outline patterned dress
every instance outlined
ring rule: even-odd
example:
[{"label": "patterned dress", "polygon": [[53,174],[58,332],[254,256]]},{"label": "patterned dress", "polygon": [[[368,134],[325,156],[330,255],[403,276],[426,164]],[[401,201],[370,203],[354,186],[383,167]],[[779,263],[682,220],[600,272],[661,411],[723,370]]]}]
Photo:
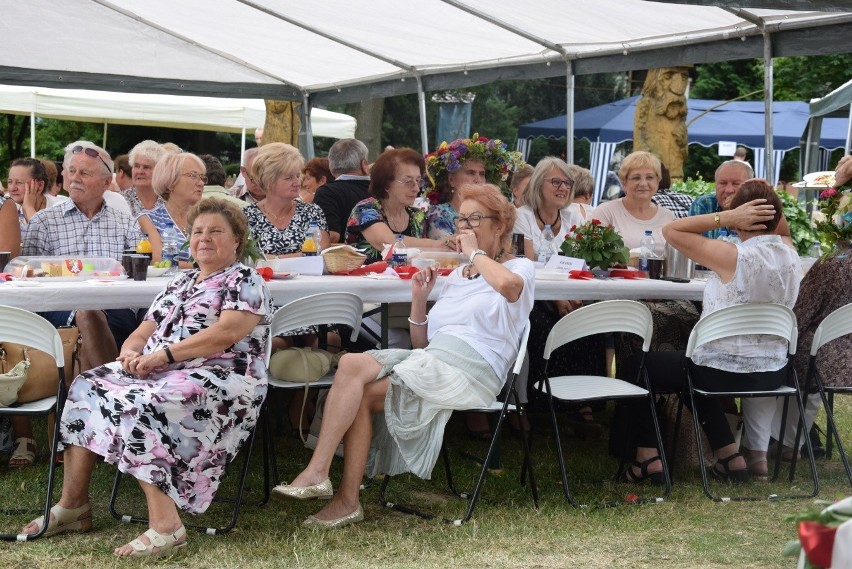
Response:
[{"label": "patterned dress", "polygon": [[144,319],[158,323],[142,352],[147,354],[191,336],[215,324],[223,310],[247,311],[262,316],[260,323],[243,339],[221,352],[172,364],[142,380],[124,371],[117,361],[83,373],[72,383],[61,421],[61,447],[76,445],[90,450],[139,480],[152,484],[169,496],[181,509],[194,514],[204,512],[212,501],[226,466],[234,457],[256,422],[267,391],[267,376],[264,358],[272,312],[271,296],[262,279],[254,270],[238,262],[196,283],[197,270],[177,276],[155,300]]},{"label": "patterned dress", "polygon": [[311,222],[315,220],[322,231],[329,231],[325,216],[319,206],[296,200],[293,216],[286,228],[279,229],[265,216],[256,203],[245,207],[243,211],[247,217],[250,230],[259,247],[265,254],[280,255],[300,252]]},{"label": "patterned dress", "polygon": [[[381,222],[387,224],[387,218],[384,212],[380,201],[375,198],[371,197],[357,203],[354,208],[348,220],[345,237],[345,242],[362,251],[367,255],[367,264],[381,259],[381,252],[371,245],[362,232],[373,224]],[[421,238],[425,237],[428,230],[425,211],[414,207],[406,207],[409,217],[408,226],[400,232],[406,236]],[[390,230],[396,232],[395,227]]]},{"label": "patterned dress", "polygon": [[434,205],[429,208],[427,212],[428,238],[439,240],[443,240],[456,232],[455,221],[458,216],[458,213],[449,202]]}]

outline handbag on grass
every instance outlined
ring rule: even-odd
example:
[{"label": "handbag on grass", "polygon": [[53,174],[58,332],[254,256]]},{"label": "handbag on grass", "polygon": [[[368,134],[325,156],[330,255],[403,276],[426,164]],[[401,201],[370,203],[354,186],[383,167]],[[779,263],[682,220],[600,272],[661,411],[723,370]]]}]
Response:
[{"label": "handbag on grass", "polygon": [[[23,363],[28,362],[25,378],[16,394],[16,401],[20,403],[35,401],[56,394],[59,375],[54,359],[45,352],[21,344],[3,341],[0,345],[0,371],[6,376]],[[66,386],[70,385],[79,370],[79,354],[81,339],[78,328],[72,327],[57,328],[63,347]]]}]

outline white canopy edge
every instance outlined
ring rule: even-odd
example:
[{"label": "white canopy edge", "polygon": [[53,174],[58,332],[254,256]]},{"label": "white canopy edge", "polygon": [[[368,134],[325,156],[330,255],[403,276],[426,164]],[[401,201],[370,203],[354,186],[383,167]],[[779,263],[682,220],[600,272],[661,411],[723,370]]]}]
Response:
[{"label": "white canopy edge", "polygon": [[[66,120],[114,124],[154,126],[236,133],[253,130],[264,125],[266,110],[262,99],[235,99],[172,95],[140,94],[85,90],[0,85],[0,112]],[[355,137],[356,119],[348,115],[312,107],[311,114],[313,135],[340,139]]]}]

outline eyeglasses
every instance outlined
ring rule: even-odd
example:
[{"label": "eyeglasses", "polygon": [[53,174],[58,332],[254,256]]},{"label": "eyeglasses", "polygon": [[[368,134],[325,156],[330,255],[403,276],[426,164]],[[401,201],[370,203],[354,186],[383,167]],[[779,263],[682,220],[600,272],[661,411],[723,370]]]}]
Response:
[{"label": "eyeglasses", "polygon": [[208,181],[208,177],[205,175],[201,175],[194,172],[185,173],[180,175],[188,177],[194,182],[201,181],[205,185]]},{"label": "eyeglasses", "polygon": [[422,187],[423,183],[423,178],[406,178],[402,180],[394,180],[398,183],[408,188],[418,187]]},{"label": "eyeglasses", "polygon": [[71,149],[72,154],[78,154],[82,152],[86,154],[87,156],[100,159],[110,173],[112,173],[112,169],[103,158],[98,151],[93,148],[89,147],[85,147],[78,145]]},{"label": "eyeglasses", "polygon": [[558,190],[563,184],[568,190],[572,189],[574,181],[570,179],[566,179],[552,178],[549,181],[553,188]]},{"label": "eyeglasses", "polygon": [[462,224],[465,224],[471,228],[475,228],[480,226],[482,219],[494,219],[496,216],[491,216],[485,215],[478,213],[474,213],[467,217],[460,216],[455,219],[455,225],[457,228],[461,228]]}]

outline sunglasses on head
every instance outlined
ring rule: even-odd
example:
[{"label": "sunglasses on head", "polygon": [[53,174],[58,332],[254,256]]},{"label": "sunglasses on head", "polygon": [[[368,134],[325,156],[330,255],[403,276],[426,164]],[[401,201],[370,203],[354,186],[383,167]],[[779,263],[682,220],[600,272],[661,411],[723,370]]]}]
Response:
[{"label": "sunglasses on head", "polygon": [[82,152],[86,154],[87,156],[100,159],[110,173],[112,173],[112,169],[101,156],[99,152],[93,148],[89,147],[83,147],[82,145],[78,145],[72,148],[72,154],[78,154]]}]

